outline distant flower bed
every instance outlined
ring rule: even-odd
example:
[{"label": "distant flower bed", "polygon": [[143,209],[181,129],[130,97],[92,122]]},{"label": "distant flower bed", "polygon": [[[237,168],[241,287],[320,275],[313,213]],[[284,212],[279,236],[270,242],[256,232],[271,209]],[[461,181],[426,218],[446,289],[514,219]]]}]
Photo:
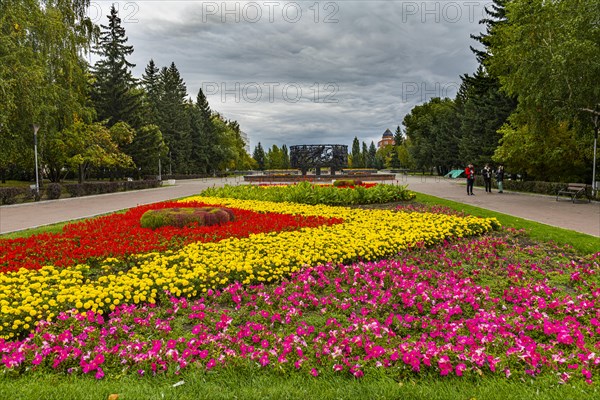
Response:
[{"label": "distant flower bed", "polygon": [[245,185],[206,189],[201,195],[209,197],[232,198],[280,202],[290,202],[315,205],[319,204],[332,205],[348,205],[382,203],[405,201],[415,199],[415,194],[401,185],[378,184],[370,186],[355,186],[351,188],[340,188],[331,186],[315,185],[305,181],[294,185],[270,186],[261,186]]},{"label": "distant flower bed", "polygon": [[[344,184],[340,183],[336,184],[316,183],[312,183],[312,185],[322,187],[327,187],[348,188],[353,188],[358,186],[366,188],[371,188],[379,184],[378,183],[368,182],[364,182],[358,181],[358,183],[352,183]],[[277,184],[261,183],[256,186],[263,187],[281,187],[297,185],[297,183],[291,183],[287,184],[285,183]],[[353,180],[347,180],[353,182]],[[340,182],[339,180],[334,182]]]}]

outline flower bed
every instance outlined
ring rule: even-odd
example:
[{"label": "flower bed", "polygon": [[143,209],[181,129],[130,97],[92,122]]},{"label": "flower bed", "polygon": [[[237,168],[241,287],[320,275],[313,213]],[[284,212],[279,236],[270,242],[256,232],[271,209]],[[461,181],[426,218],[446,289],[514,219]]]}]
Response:
[{"label": "flower bed", "polygon": [[203,191],[201,195],[209,197],[230,198],[279,202],[290,202],[315,205],[323,204],[328,205],[348,205],[382,203],[405,201],[415,199],[415,194],[402,185],[379,184],[369,187],[358,186],[351,188],[315,185],[307,182],[302,182],[294,185],[274,186],[260,186],[250,185],[228,186],[217,188],[210,188]]},{"label": "flower bed", "polygon": [[[162,209],[181,206],[180,202],[165,202],[132,208],[123,214],[113,214],[66,225],[61,233],[52,233],[38,234],[27,238],[11,239],[0,239],[0,245],[3,250],[0,256],[0,272],[17,271],[22,268],[29,269],[38,269],[45,265],[52,265],[56,267],[66,267],[88,262],[94,265],[106,258],[113,257],[121,258],[133,254],[154,251],[176,250],[188,244],[198,242],[211,242],[233,237],[244,237],[256,233],[298,229],[304,227],[314,227],[324,224],[341,222],[341,220],[333,220],[314,215],[309,218],[295,216],[290,214],[278,214],[266,212],[257,213],[251,210],[235,210],[236,222],[214,227],[203,227],[193,226],[180,228],[174,227],[164,227],[154,230],[140,227],[140,219],[147,210]],[[204,203],[192,202],[187,205],[193,207],[204,207]]]},{"label": "flower bed", "polygon": [[476,377],[493,375],[515,379],[546,373],[554,375],[558,383],[578,379],[591,382],[600,371],[600,325],[597,304],[600,299],[598,273],[600,254],[575,261],[564,255],[563,250],[520,243],[518,236],[509,234],[504,237],[483,237],[401,252],[397,259],[346,265],[327,264],[304,269],[277,285],[244,286],[236,283],[216,291],[210,290],[197,302],[171,296],[161,310],[152,305],[120,305],[108,318],[89,311],[83,314],[76,312],[60,313],[55,323],[42,323],[33,334],[22,341],[0,341],[3,365],[9,370],[37,370],[45,368],[67,373],[85,373],[101,378],[106,374],[134,373],[138,374],[177,373],[187,367],[214,369],[250,364],[257,368],[273,368],[316,376],[328,370],[359,377],[373,370],[385,370],[397,378],[407,378],[419,373]]},{"label": "flower bed", "polygon": [[277,233],[258,233],[245,238],[230,238],[215,242],[194,242],[178,250],[132,255],[124,259],[109,258],[98,263],[98,267],[82,264],[66,269],[49,266],[36,270],[21,269],[17,272],[0,275],[0,306],[2,310],[0,336],[11,337],[29,331],[37,321],[53,319],[59,312],[72,308],[106,313],[122,303],[152,303],[165,298],[165,290],[176,296],[194,298],[212,289],[223,287],[235,281],[247,284],[278,281],[303,267],[331,262],[342,263],[358,260],[375,260],[394,255],[399,251],[419,244],[430,245],[449,239],[479,234],[492,230],[497,224],[496,220],[425,213],[401,213],[379,210],[354,210],[346,208],[197,197],[188,200],[204,204],[222,205],[233,209],[343,219],[343,223]]}]

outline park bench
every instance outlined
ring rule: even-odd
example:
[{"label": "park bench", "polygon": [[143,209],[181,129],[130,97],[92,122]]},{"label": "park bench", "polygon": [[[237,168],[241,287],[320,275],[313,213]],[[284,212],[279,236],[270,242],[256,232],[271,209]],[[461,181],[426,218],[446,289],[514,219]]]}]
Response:
[{"label": "park bench", "polygon": [[569,183],[565,188],[558,191],[556,199],[558,201],[561,196],[569,196],[574,204],[576,199],[584,197],[588,199],[589,203],[591,200],[590,190],[590,186],[585,184],[577,183]]}]

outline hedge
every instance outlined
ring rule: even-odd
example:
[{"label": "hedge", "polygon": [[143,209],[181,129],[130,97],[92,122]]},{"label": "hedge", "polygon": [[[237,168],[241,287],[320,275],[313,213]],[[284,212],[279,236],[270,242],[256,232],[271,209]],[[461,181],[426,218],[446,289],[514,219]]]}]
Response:
[{"label": "hedge", "polygon": [[[154,180],[132,181],[96,182],[88,182],[73,184],[48,183],[45,189],[45,197],[50,200],[61,198],[63,187],[70,197],[78,197],[99,194],[112,193],[122,191],[138,190],[159,187],[162,183],[154,178]],[[32,200],[37,200],[35,191],[27,187],[4,187],[0,189],[0,204],[5,205],[26,202]]]}]

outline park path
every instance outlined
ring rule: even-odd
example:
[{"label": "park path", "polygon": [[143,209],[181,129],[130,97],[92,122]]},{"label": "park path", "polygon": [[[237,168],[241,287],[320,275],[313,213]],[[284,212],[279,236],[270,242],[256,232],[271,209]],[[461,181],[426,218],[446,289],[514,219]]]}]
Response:
[{"label": "park path", "polygon": [[158,188],[81,197],[12,205],[0,207],[0,234],[32,228],[55,223],[105,214],[141,205],[164,201],[194,195],[209,187],[239,184],[242,180],[241,176],[236,178],[214,178],[176,181],[175,185]]},{"label": "park path", "polygon": [[[557,201],[555,196],[522,193],[506,191],[499,193],[494,189],[492,193],[486,193],[482,187],[475,187],[474,192],[475,196],[467,196],[466,191],[465,179],[458,179],[454,180],[429,176],[409,176],[397,175],[399,184],[407,184],[409,189],[419,192],[499,212],[521,218],[592,235],[600,238],[600,207],[600,203],[596,202],[589,203],[581,201],[574,204],[569,199]],[[597,246],[600,252],[600,239]]]},{"label": "park path", "polygon": [[[557,202],[554,196],[535,195],[512,192],[486,194],[482,188],[475,188],[475,196],[467,196],[463,179],[451,180],[427,176],[411,176],[397,175],[398,179],[390,183],[407,185],[411,190],[504,213],[525,219],[589,234],[598,237],[598,247],[600,252],[600,202],[586,203],[580,202],[575,204],[566,200]],[[141,205],[193,195],[209,187],[242,184],[243,178],[217,178],[194,180],[180,180],[173,186],[145,190],[57,200],[6,206],[0,207],[0,233],[6,233],[44,225],[103,214]]]}]

